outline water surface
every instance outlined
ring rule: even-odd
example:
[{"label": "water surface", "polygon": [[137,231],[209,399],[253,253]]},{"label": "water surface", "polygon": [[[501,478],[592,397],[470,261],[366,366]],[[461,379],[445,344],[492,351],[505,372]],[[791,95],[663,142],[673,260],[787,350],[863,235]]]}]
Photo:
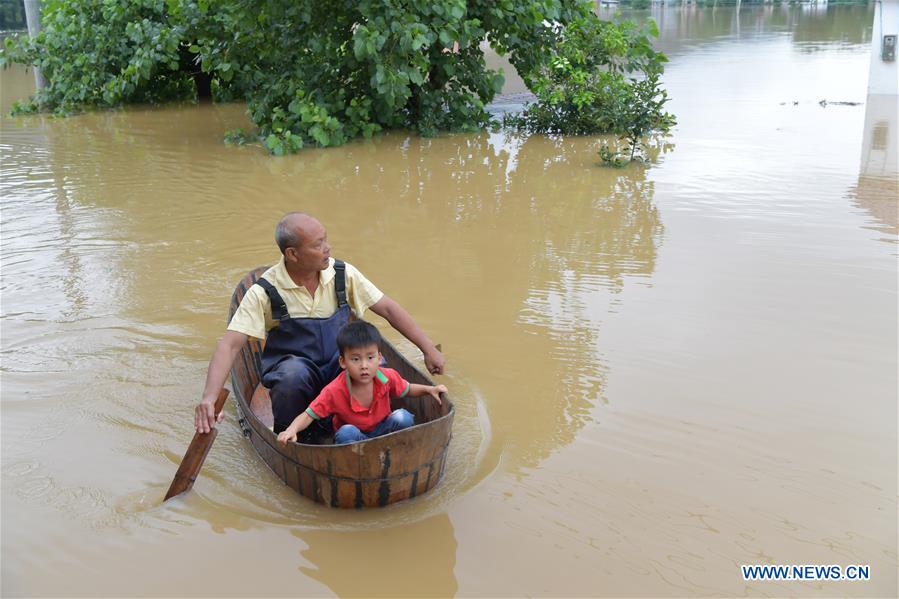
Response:
[{"label": "water surface", "polygon": [[[143,107],[64,118],[3,116],[0,138],[2,225],[2,594],[12,596],[216,595],[709,596],[735,595],[896,596],[897,362],[896,181],[886,149],[896,134],[895,114],[869,118],[866,93],[872,11],[870,7],[655,9],[670,63],[663,79],[679,122],[650,167],[601,168],[595,153],[603,138],[531,138],[505,133],[420,138],[400,133],[277,159],[254,147],[225,147],[223,131],[248,124],[242,105]],[[288,210],[307,210],[327,224],[335,255],[352,262],[407,309],[447,353],[449,386],[458,410],[446,477],[432,494],[382,510],[338,512],[299,498],[267,470],[238,432],[233,406],[192,494],[159,505],[188,441],[209,355],[223,330],[231,290],[244,272],[277,259],[272,226]],[[871,564],[870,582],[743,582],[738,566],[755,563]],[[29,72],[2,72],[2,109],[29,91]],[[421,360],[416,348],[389,332],[407,354]]]}]

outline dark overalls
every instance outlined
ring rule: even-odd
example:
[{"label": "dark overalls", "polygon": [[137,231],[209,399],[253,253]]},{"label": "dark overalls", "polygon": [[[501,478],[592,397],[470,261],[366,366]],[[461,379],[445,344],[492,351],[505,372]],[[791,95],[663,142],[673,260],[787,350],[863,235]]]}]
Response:
[{"label": "dark overalls", "polygon": [[[336,339],[338,331],[348,320],[350,312],[346,294],[345,265],[341,260],[335,260],[335,283],[338,307],[334,314],[327,318],[292,318],[289,314],[284,300],[272,284],[262,277],[255,282],[263,288],[271,301],[272,319],[280,323],[268,333],[261,359],[263,385],[270,389],[275,434],[285,430],[291,423],[317,396],[323,387],[332,381],[340,373],[339,354]],[[315,422],[302,437],[307,441],[317,433],[332,433],[330,419]],[[321,428],[316,432],[316,424]]]}]

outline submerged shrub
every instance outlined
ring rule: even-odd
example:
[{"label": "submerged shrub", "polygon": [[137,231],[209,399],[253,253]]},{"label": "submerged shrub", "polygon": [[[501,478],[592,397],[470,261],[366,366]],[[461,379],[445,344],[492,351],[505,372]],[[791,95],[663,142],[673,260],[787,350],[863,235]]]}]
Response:
[{"label": "submerged shrub", "polygon": [[[474,131],[493,124],[485,107],[502,87],[502,72],[486,68],[484,40],[513,64],[539,99],[521,119],[520,125],[532,131],[578,133],[619,130],[631,115],[622,107],[634,98],[634,86],[625,73],[660,71],[664,56],[652,51],[647,34],[633,24],[611,24],[597,19],[590,0],[547,0],[479,2],[472,0],[436,0],[419,3],[388,3],[372,0],[342,3],[279,0],[54,0],[44,3],[43,32],[33,40],[24,35],[7,40],[0,63],[18,62],[40,66],[50,83],[19,110],[50,110],[65,113],[91,107],[110,107],[133,102],[159,102],[211,95],[220,100],[245,99],[259,139],[273,154],[287,154],[309,146],[332,146],[386,129],[408,128],[428,137],[442,131]],[[245,141],[248,136],[231,134],[229,141]]]},{"label": "submerged shrub", "polygon": [[675,123],[673,117],[664,111],[667,95],[660,85],[659,77],[667,60],[664,54],[653,49],[651,40],[658,35],[657,27],[651,20],[641,28],[631,21],[616,22],[604,21],[597,18],[586,18],[574,22],[560,32],[556,55],[547,63],[529,75],[527,85],[536,94],[536,101],[519,114],[507,117],[507,124],[525,130],[544,133],[591,134],[610,133],[640,136],[654,130],[666,130]]},{"label": "submerged shrub", "polygon": [[[507,126],[531,132],[571,134],[615,134],[627,142],[629,147],[628,160],[633,160],[642,148],[642,138],[653,132],[666,133],[675,123],[674,116],[664,111],[668,98],[659,81],[668,57],[652,48],[652,40],[658,36],[657,25],[651,20],[641,27],[632,21],[611,22],[591,16],[577,20],[559,31],[559,38],[555,46],[557,53],[549,62],[528,75],[527,84],[537,97],[522,113],[505,116]],[[605,164],[620,167],[626,158],[607,149],[600,157]]]},{"label": "submerged shrub", "polygon": [[115,106],[125,102],[155,102],[188,97],[192,91],[191,81],[179,70],[179,44],[184,35],[183,26],[173,25],[167,17],[165,0],[128,0],[117,2],[45,2],[42,17],[43,30],[34,40],[25,35],[6,39],[3,60],[28,63],[40,67],[49,81],[49,87],[39,91],[30,101],[18,106],[19,111],[52,110],[63,113],[79,110],[86,106]]}]

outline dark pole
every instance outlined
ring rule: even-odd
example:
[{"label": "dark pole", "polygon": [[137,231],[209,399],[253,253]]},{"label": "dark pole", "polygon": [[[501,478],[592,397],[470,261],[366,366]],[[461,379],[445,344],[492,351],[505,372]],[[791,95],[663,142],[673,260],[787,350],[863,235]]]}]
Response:
[{"label": "dark pole", "polygon": [[[29,36],[33,38],[37,36],[41,31],[40,14],[40,0],[24,0],[24,5]],[[34,76],[37,89],[40,90],[47,86],[47,80],[43,75],[39,67],[34,66]]]}]

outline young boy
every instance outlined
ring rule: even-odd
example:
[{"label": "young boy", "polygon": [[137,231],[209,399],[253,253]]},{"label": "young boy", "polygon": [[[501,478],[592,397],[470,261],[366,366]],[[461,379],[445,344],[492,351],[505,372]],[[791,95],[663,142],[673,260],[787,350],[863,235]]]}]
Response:
[{"label": "young boy", "polygon": [[382,337],[374,326],[364,321],[355,321],[347,324],[339,331],[336,341],[340,353],[339,364],[344,370],[333,381],[324,387],[316,399],[278,437],[278,441],[285,445],[289,441],[296,441],[298,433],[305,429],[314,421],[333,415],[333,424],[335,431],[335,444],[351,443],[380,436],[412,426],[415,417],[405,409],[390,410],[390,397],[419,396],[430,395],[441,404],[439,393],[448,391],[444,385],[429,386],[408,383],[393,368],[379,368],[381,361],[380,345]]}]

